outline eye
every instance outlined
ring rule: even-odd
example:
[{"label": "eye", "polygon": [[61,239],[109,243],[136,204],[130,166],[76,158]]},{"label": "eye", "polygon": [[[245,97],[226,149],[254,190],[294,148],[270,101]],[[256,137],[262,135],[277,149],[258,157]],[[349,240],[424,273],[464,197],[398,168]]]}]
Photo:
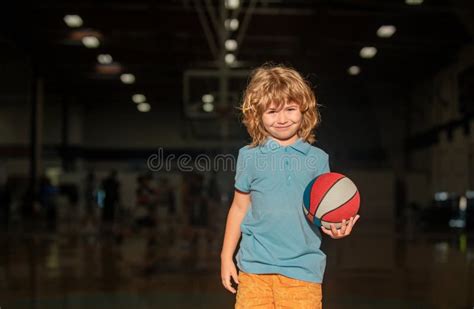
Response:
[{"label": "eye", "polygon": [[267,114],[273,114],[276,112],[274,110],[271,110],[267,111]]},{"label": "eye", "polygon": [[289,107],[291,108],[287,108],[287,111],[294,111],[297,109],[294,107]]}]

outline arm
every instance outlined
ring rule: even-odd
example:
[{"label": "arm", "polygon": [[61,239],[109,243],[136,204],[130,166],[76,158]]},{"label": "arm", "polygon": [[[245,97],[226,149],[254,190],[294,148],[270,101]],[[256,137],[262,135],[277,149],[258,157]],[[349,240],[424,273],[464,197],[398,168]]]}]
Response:
[{"label": "arm", "polygon": [[233,293],[237,291],[232,287],[231,278],[238,284],[237,271],[233,260],[233,256],[241,235],[240,226],[251,203],[250,194],[241,192],[235,189],[233,200],[227,218],[224,240],[221,255],[221,273],[222,283],[226,289]]}]

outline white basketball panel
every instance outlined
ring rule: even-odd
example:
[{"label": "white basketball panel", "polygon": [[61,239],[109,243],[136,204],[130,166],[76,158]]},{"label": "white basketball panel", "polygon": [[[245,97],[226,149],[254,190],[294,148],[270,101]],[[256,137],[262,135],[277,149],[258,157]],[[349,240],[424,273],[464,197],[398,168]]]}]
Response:
[{"label": "white basketball panel", "polygon": [[342,178],[333,185],[326,194],[316,211],[316,217],[321,218],[325,214],[342,205],[352,198],[357,191],[357,187],[348,177]]}]

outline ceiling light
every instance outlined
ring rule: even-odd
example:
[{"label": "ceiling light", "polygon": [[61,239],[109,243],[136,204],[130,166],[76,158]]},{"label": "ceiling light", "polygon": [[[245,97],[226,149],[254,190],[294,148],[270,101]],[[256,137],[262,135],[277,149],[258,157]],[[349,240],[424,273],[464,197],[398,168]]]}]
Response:
[{"label": "ceiling light", "polygon": [[354,76],[359,74],[360,72],[360,67],[358,66],[352,66],[348,68],[348,72],[349,74]]},{"label": "ceiling light", "polygon": [[202,107],[205,112],[211,112],[214,110],[214,106],[213,103],[206,102],[208,103],[204,103]]},{"label": "ceiling light", "polygon": [[113,61],[113,59],[111,55],[109,54],[99,54],[97,57],[97,61],[101,64],[111,64]]},{"label": "ceiling light", "polygon": [[225,26],[226,30],[236,31],[239,27],[239,23],[238,19],[234,18],[232,19],[226,19],[225,22]]},{"label": "ceiling light", "polygon": [[423,0],[405,0],[405,3],[409,5],[421,5],[423,2]]},{"label": "ceiling light", "polygon": [[225,3],[225,7],[228,9],[232,9],[230,10],[237,9],[240,5],[240,1],[238,0],[226,0]]},{"label": "ceiling light", "polygon": [[202,96],[202,102],[205,103],[213,103],[214,101],[214,96],[211,94],[206,94]]},{"label": "ceiling light", "polygon": [[89,35],[82,37],[82,43],[88,48],[97,48],[100,44],[100,42],[98,38],[94,36]]},{"label": "ceiling light", "polygon": [[140,102],[137,106],[138,111],[143,112],[148,112],[152,109],[151,108],[150,104],[149,104],[145,102],[141,103]]},{"label": "ceiling light", "polygon": [[225,46],[226,50],[231,51],[235,51],[237,48],[237,44],[236,40],[230,39],[225,41]]},{"label": "ceiling light", "polygon": [[377,51],[378,50],[374,47],[365,47],[360,50],[360,56],[363,58],[367,59],[372,58],[376,55]]},{"label": "ceiling light", "polygon": [[382,38],[388,38],[392,36],[396,31],[396,27],[392,25],[382,25],[377,31],[377,35]]},{"label": "ceiling light", "polygon": [[81,27],[83,25],[83,21],[81,17],[78,15],[65,15],[63,19],[66,24],[70,27],[73,28]]},{"label": "ceiling light", "polygon": [[230,65],[231,63],[232,65],[235,61],[235,59],[236,59],[234,54],[229,53],[225,55],[225,62]]},{"label": "ceiling light", "polygon": [[146,101],[146,97],[142,94],[134,94],[132,97],[132,101],[137,104],[142,103]]},{"label": "ceiling light", "polygon": [[126,74],[121,74],[120,78],[123,83],[126,84],[133,84],[135,81],[135,76],[133,74],[125,73]]}]

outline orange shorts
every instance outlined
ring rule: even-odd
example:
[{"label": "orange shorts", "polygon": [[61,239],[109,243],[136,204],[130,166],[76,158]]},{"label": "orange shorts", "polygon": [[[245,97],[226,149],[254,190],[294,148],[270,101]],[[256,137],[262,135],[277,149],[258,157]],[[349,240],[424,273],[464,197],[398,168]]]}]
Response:
[{"label": "orange shorts", "polygon": [[269,308],[322,309],[322,288],[321,284],[317,283],[308,282],[290,278],[279,274],[252,274],[241,272],[239,274],[239,281],[235,309],[253,308],[264,309]]}]

